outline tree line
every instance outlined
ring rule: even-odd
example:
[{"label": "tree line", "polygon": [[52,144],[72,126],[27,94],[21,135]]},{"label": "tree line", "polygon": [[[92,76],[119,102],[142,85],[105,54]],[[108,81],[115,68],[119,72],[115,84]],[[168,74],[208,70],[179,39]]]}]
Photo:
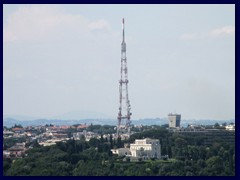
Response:
[{"label": "tree line", "polygon": [[[58,142],[56,145],[44,147],[37,144],[31,149],[27,151],[28,156],[20,159],[16,159],[14,162],[10,159],[3,159],[3,169],[4,175],[9,176],[27,175],[28,176],[87,176],[219,176],[231,176],[235,175],[235,143],[222,142],[217,139],[212,141],[213,143],[209,145],[204,144],[204,142],[201,136],[191,136],[168,132],[165,128],[156,127],[156,128],[133,134],[128,140],[113,139],[111,135],[109,139],[101,137],[100,139],[93,138],[86,142],[83,136],[80,140],[75,140],[73,139],[66,142]],[[160,139],[162,155],[168,155],[170,159],[162,160],[158,160],[154,159],[146,161],[131,162],[125,157],[120,157],[112,154],[111,149],[116,148],[123,147],[124,143],[133,143],[135,139],[148,138]]]}]

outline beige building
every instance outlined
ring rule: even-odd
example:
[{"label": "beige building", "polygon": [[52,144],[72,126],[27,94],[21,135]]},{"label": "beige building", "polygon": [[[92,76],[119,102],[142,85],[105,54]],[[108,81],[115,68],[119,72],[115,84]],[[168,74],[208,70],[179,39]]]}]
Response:
[{"label": "beige building", "polygon": [[137,139],[136,139],[134,144],[130,144],[130,146],[131,156],[136,157],[142,157],[144,159],[156,158],[159,159],[161,158],[161,147],[160,143],[158,139],[153,139],[148,138],[144,139],[141,140]]},{"label": "beige building", "polygon": [[134,144],[130,144],[130,148],[124,147],[126,148],[111,149],[113,150],[111,150],[113,154],[116,154],[120,156],[127,156],[131,158],[132,160],[136,159],[141,158],[144,160],[152,158],[155,158],[160,159],[161,157],[161,147],[160,143],[158,139],[154,139],[146,138],[144,139],[136,139]]},{"label": "beige building", "polygon": [[[61,139],[50,139],[44,142],[40,142],[39,145],[48,146],[54,145],[58,142],[62,142],[60,141],[65,142],[65,140]],[[67,139],[66,138],[66,140],[67,140]]]}]

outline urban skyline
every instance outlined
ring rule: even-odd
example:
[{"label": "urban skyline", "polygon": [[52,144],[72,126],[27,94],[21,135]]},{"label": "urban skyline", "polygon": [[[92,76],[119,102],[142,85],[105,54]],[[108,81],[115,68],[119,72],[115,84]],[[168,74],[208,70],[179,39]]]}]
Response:
[{"label": "urban skyline", "polygon": [[8,5],[4,4],[3,9],[4,52],[3,59],[3,100],[4,114],[37,116],[46,118],[73,111],[94,111],[103,113],[117,119],[118,103],[118,86],[120,66],[121,28],[121,19],[125,16],[128,48],[128,60],[130,85],[129,92],[132,107],[133,119],[148,117],[166,117],[168,113],[175,111],[183,115],[183,118],[207,119],[233,119],[235,114],[235,5]]}]

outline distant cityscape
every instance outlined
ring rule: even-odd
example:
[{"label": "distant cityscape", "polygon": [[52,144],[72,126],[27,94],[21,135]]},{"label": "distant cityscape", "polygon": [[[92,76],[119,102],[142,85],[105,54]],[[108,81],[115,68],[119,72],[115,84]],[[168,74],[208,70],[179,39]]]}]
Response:
[{"label": "distant cityscape", "polygon": [[[79,121],[69,121],[76,124],[68,125],[64,125],[54,124],[60,121],[55,121],[39,120],[34,123],[40,123],[37,125],[24,125],[20,123],[26,121],[21,121],[6,119],[6,121],[12,121],[12,123],[16,123],[12,127],[8,127],[4,124],[3,134],[4,140],[13,139],[20,139],[21,143],[17,143],[10,147],[4,147],[3,155],[7,158],[17,158],[25,156],[25,152],[28,148],[32,148],[31,146],[27,147],[24,145],[36,142],[40,145],[47,146],[54,145],[58,142],[65,142],[71,139],[79,140],[83,137],[87,141],[93,138],[100,139],[102,138],[110,140],[110,136],[115,139],[119,138],[116,132],[116,125],[106,124],[86,124],[88,123],[79,124]],[[131,135],[142,131],[144,126],[152,128],[158,126],[167,128],[169,132],[173,132],[181,134],[186,133],[190,135],[197,134],[203,134],[209,137],[214,136],[218,136],[224,132],[224,139],[230,137],[230,141],[234,142],[235,136],[235,123],[231,121],[227,122],[211,121],[215,124],[212,124],[207,120],[208,124],[204,121],[198,121],[201,122],[205,122],[206,124],[201,123],[197,124],[196,122],[193,124],[189,123],[186,127],[181,126],[181,114],[175,114],[169,113],[167,121],[162,121],[162,125],[150,124],[139,124],[131,125]],[[112,151],[116,154],[121,155],[123,151],[129,155],[131,153],[121,148],[120,150],[116,150]],[[122,134],[120,139],[125,140],[130,137],[126,134]],[[101,131],[101,126],[108,128],[107,132]],[[148,121],[154,122],[161,119],[145,119]],[[93,131],[90,130],[95,126],[99,127]],[[160,155],[156,156],[161,158],[161,154],[159,150]],[[104,120],[107,122],[108,120]]]}]

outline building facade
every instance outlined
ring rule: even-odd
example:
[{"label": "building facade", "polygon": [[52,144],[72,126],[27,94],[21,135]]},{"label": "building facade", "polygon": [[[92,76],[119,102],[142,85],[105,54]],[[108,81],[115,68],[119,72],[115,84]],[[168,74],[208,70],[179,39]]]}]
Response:
[{"label": "building facade", "polygon": [[155,158],[160,159],[161,157],[161,147],[160,143],[158,139],[152,139],[146,138],[146,139],[139,140],[141,139],[136,139],[134,144],[130,144],[130,148],[131,156],[134,157],[146,159]]},{"label": "building facade", "polygon": [[231,131],[235,131],[235,124],[233,125],[229,125],[225,126],[225,129]]},{"label": "building facade", "polygon": [[127,146],[126,144],[124,148],[113,149],[111,150],[113,154],[116,154],[120,156],[126,156],[130,158],[132,160],[138,160],[140,157],[142,160],[146,160],[152,158],[160,159],[161,157],[161,147],[160,143],[158,139],[154,139],[147,138],[143,139],[136,139],[135,142],[136,143],[130,144],[130,148],[128,148],[128,144]]},{"label": "building facade", "polygon": [[120,156],[130,156],[131,154],[130,150],[128,149],[130,148],[119,148],[117,149],[113,149],[111,150],[113,154],[116,154]]},{"label": "building facade", "polygon": [[175,128],[180,127],[181,115],[179,114],[174,114],[170,113],[168,116],[169,124],[169,128]]}]

